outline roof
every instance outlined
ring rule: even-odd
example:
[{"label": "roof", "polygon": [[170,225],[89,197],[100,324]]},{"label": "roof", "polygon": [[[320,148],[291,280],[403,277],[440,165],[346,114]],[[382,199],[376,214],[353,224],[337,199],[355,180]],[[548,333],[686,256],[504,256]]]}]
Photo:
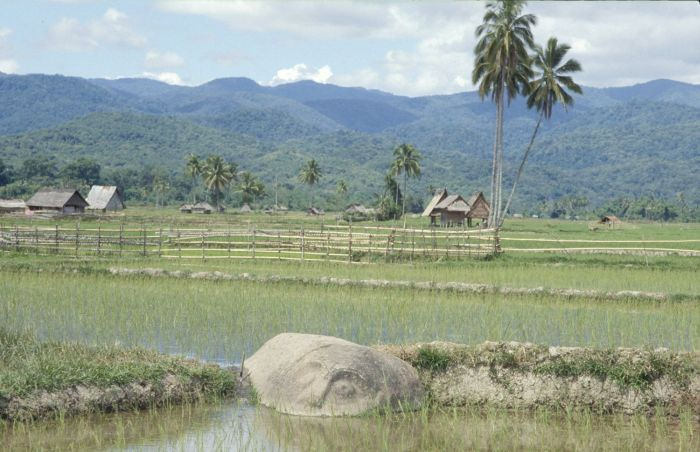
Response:
[{"label": "roof", "polygon": [[121,204],[123,205],[121,194],[116,186],[109,186],[93,185],[86,199],[91,209],[105,209],[109,203],[113,196],[117,195]]},{"label": "roof", "polygon": [[11,199],[7,200],[3,199],[0,199],[0,208],[9,209],[22,209],[26,207],[26,205],[24,201],[19,199]]},{"label": "roof", "polygon": [[601,222],[613,222],[613,223],[617,222],[621,222],[619,218],[614,215],[606,215],[608,216],[603,216],[600,221]]},{"label": "roof", "polygon": [[240,208],[240,212],[245,212],[243,213],[249,212],[253,211],[252,210],[248,204],[246,203]]},{"label": "roof", "polygon": [[346,213],[357,213],[368,214],[373,212],[373,209],[368,208],[361,204],[353,203],[348,206],[345,210]]},{"label": "roof", "polygon": [[436,193],[427,206],[421,216],[429,216],[437,205],[439,203],[448,195],[446,188],[443,188]]},{"label": "roof", "polygon": [[31,207],[48,208],[61,208],[68,205],[87,207],[88,203],[78,191],[74,189],[60,189],[42,188],[26,202],[26,205]]},{"label": "roof", "polygon": [[192,210],[193,206],[192,204],[183,204],[180,206],[180,210]]},{"label": "roof", "polygon": [[207,202],[199,202],[195,204],[192,207],[193,210],[214,210],[213,206],[212,206]]},{"label": "roof", "polygon": [[454,202],[460,201],[465,204],[467,203],[461,195],[455,194],[457,195],[450,195],[446,197],[435,206],[434,209],[443,210],[447,210]]},{"label": "roof", "polygon": [[470,211],[471,207],[467,202],[462,199],[458,199],[447,206],[446,210],[450,212],[462,212],[466,214]]}]

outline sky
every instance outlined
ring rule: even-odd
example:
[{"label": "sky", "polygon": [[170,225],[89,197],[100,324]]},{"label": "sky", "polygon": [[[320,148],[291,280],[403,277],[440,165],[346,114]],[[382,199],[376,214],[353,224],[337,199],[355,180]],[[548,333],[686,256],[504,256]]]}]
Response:
[{"label": "sky", "polygon": [[[359,86],[412,96],[453,93],[473,89],[470,77],[473,62],[474,30],[483,18],[484,4],[480,2],[413,1],[409,2],[162,0],[3,0],[0,9],[0,72],[21,74],[34,73],[59,74],[92,78],[147,77],[173,84],[196,85],[221,77],[247,77],[267,86],[305,79],[345,86]],[[679,2],[530,2],[525,9],[539,18],[533,30],[537,42],[544,43],[551,35],[572,46],[569,55],[579,60],[584,70],[576,78],[582,85],[600,87],[628,85],[663,78],[700,84],[700,1]]]}]

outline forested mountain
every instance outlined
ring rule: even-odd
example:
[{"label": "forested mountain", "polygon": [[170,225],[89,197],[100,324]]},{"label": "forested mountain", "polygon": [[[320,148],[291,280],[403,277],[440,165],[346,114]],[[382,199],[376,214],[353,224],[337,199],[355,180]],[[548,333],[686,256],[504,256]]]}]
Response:
[{"label": "forested mountain", "polygon": [[[326,199],[335,199],[334,186],[339,179],[348,180],[350,200],[370,201],[381,191],[393,148],[401,142],[412,142],[422,153],[423,177],[408,190],[417,202],[428,196],[428,187],[446,186],[452,190],[464,192],[488,187],[495,107],[472,92],[413,98],[360,88],[349,88],[307,81],[272,87],[262,86],[246,78],[218,79],[197,87],[174,86],[146,79],[90,80],[62,76],[2,74],[0,84],[0,160],[18,169],[28,157],[54,157],[57,168],[83,156],[99,162],[105,176],[118,176],[129,169],[157,168],[180,180],[185,155],[216,153],[259,175],[268,186],[276,180],[290,203],[303,204],[307,189],[300,189],[295,177],[304,159],[315,157],[325,173],[318,188]],[[649,195],[670,199],[681,193],[690,205],[700,204],[700,188],[696,174],[700,168],[700,86],[658,79],[644,84],[619,88],[585,88],[572,110],[555,112],[551,120],[543,124],[514,206],[515,210],[527,209],[544,201],[566,196],[586,196],[594,206],[615,197]],[[506,116],[506,186],[538,118],[519,98],[508,108]]]}]

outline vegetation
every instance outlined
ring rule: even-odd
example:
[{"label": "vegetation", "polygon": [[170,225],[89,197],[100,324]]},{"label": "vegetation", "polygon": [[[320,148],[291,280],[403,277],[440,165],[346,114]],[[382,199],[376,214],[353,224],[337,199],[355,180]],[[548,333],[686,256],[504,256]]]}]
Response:
[{"label": "vegetation", "polygon": [[528,90],[528,83],[533,73],[530,64],[530,58],[527,51],[535,46],[530,27],[536,24],[536,17],[530,13],[521,15],[525,2],[520,0],[487,3],[482,25],[477,26],[476,35],[479,39],[475,48],[475,59],[472,74],[472,83],[478,86],[478,91],[481,98],[490,95],[497,108],[496,131],[493,146],[490,210],[488,224],[492,226],[499,225],[501,214],[503,158],[504,113],[506,96],[509,104],[519,94]]},{"label": "vegetation", "polygon": [[[7,402],[12,399],[28,397],[41,391],[52,393],[79,385],[92,388],[106,389],[114,385],[123,387],[130,384],[147,384],[162,388],[166,376],[173,376],[182,380],[184,393],[178,394],[176,390],[170,395],[174,400],[184,398],[194,390],[205,397],[221,396],[231,393],[235,387],[235,378],[233,374],[218,367],[163,355],[140,348],[127,349],[107,343],[97,346],[87,346],[74,341],[64,342],[41,342],[28,333],[17,333],[0,324],[0,419],[7,417]],[[136,398],[131,401],[125,401],[123,409],[139,408],[144,401]],[[68,405],[61,407],[59,403],[54,414],[71,409]],[[153,399],[150,404],[168,402],[167,397],[161,400]],[[30,412],[25,415],[32,416],[46,414]],[[78,405],[84,402],[74,401]]]},{"label": "vegetation", "polygon": [[[312,188],[316,184],[317,184],[322,176],[322,172],[319,165],[315,159],[311,159],[305,163],[300,170],[298,178],[300,182],[307,185]],[[312,198],[310,207],[313,207],[313,196]]]},{"label": "vegetation", "polygon": [[531,138],[516,173],[511,191],[501,214],[500,226],[505,218],[513,198],[517,184],[520,178],[543,118],[550,119],[555,104],[559,103],[565,107],[573,105],[574,99],[565,89],[582,95],[581,87],[574,82],[570,75],[573,72],[581,71],[581,64],[576,60],[572,59],[562,62],[570,47],[566,44],[559,44],[556,38],[552,37],[548,40],[546,50],[537,46],[533,63],[538,72],[533,76],[537,77],[530,82],[528,89],[528,98],[527,102],[528,108],[535,107],[540,114]]},{"label": "vegetation", "polygon": [[[420,177],[420,166],[421,154],[412,145],[403,143],[394,150],[394,160],[391,167],[391,172],[398,176],[403,174],[403,191],[404,195],[401,201],[402,209],[402,217],[405,217],[406,210],[407,179],[410,177]],[[399,201],[398,183],[397,183],[396,198],[395,200],[398,205]],[[405,220],[404,225],[405,228]]]}]

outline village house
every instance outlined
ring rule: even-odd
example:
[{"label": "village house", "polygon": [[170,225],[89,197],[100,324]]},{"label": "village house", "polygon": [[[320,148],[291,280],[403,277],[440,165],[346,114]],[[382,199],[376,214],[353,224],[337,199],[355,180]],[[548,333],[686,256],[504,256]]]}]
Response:
[{"label": "village house", "polygon": [[472,227],[473,220],[478,219],[485,223],[489,214],[490,208],[482,192],[476,192],[466,200],[459,194],[449,195],[446,188],[438,191],[428,204],[422,215],[424,217],[430,217],[431,226],[437,225],[438,217],[441,226],[446,227],[458,225],[464,225],[466,219],[468,227]]},{"label": "village house", "polygon": [[13,213],[22,213],[26,210],[26,205],[23,200],[15,199],[3,200],[5,199],[0,199],[0,214]]},{"label": "village house", "polygon": [[84,197],[76,189],[62,189],[42,188],[26,202],[26,213],[30,215],[35,212],[40,211],[68,214],[83,213],[88,204]]},{"label": "village house", "polygon": [[86,199],[89,205],[87,208],[88,210],[111,211],[124,210],[125,206],[120,190],[115,186],[109,186],[93,185]]},{"label": "village house", "polygon": [[187,213],[191,214],[192,213],[193,205],[191,204],[182,204],[179,209],[180,212],[183,213]]},{"label": "village house", "polygon": [[210,214],[215,211],[214,210],[213,206],[206,202],[198,202],[192,206],[192,212],[195,213]]}]

